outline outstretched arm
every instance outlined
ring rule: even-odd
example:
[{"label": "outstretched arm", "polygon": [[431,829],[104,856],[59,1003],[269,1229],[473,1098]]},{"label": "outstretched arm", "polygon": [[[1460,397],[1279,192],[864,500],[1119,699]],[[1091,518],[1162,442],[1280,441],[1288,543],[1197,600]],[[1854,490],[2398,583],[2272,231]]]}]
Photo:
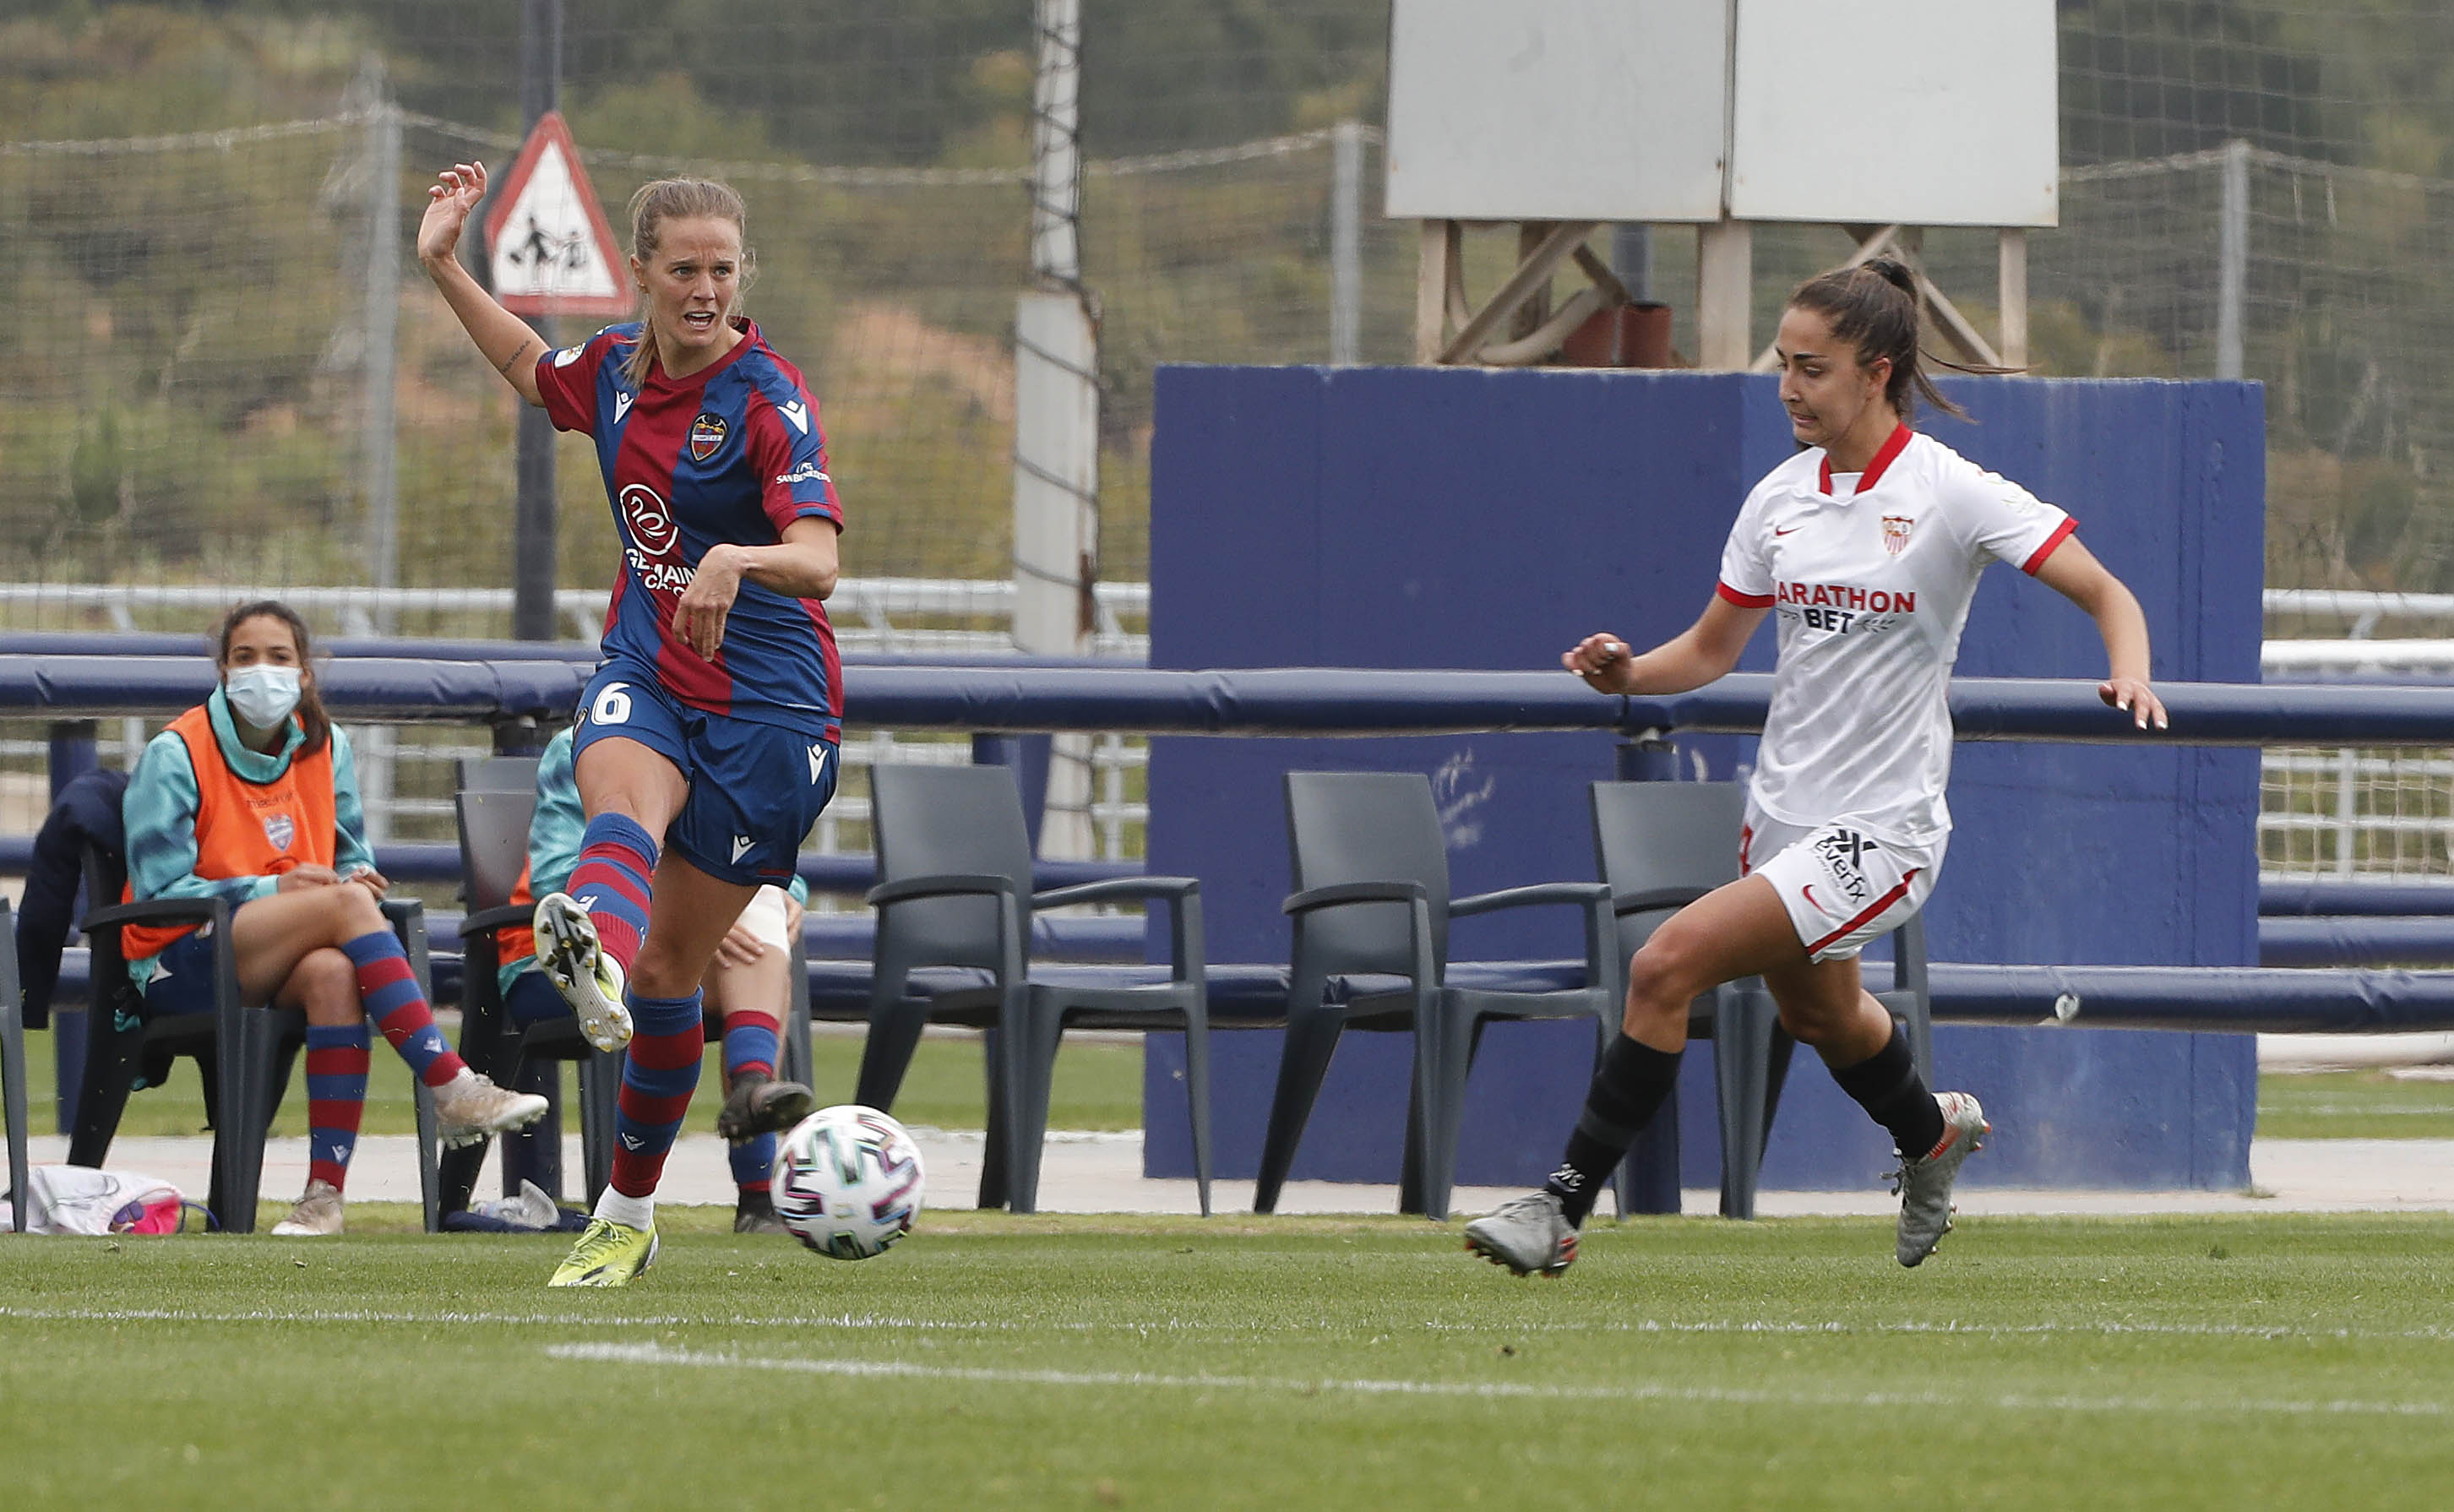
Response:
[{"label": "outstretched arm", "polygon": [[1690,691],[1723,676],[1732,669],[1767,610],[1733,604],[1717,594],[1698,620],[1680,635],[1639,655],[1632,655],[1628,647],[1615,635],[1605,632],[1589,636],[1562,655],[1562,665],[1599,691],[1620,695],[1669,694]]},{"label": "outstretched arm", "polygon": [[2168,727],[2166,712],[2149,685],[2149,636],[2143,614],[2133,594],[2073,536],[2062,540],[2036,572],[2037,578],[2070,598],[2096,621],[2106,647],[2110,675],[2099,687],[2100,697],[2112,707],[2132,713],[2139,729]]},{"label": "outstretched arm", "polygon": [[488,362],[533,406],[543,406],[534,369],[535,360],[547,350],[547,343],[523,320],[502,307],[461,265],[455,255],[457,242],[468,218],[485,193],[487,175],[482,164],[461,164],[445,171],[429,190],[430,201],[417,232],[416,251],[420,262]]}]

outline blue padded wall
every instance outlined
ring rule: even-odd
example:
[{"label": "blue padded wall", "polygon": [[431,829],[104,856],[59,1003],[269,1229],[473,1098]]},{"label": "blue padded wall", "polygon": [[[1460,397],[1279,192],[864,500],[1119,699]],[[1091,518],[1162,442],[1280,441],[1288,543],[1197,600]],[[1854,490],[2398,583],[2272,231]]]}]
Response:
[{"label": "blue padded wall", "polygon": [[[1610,628],[1641,648],[1690,624],[1711,591],[1726,529],[1748,487],[1792,450],[1771,378],[1734,374],[1173,367],[1159,371],[1153,464],[1153,665],[1173,668],[1290,666],[1547,668],[1581,634]],[[2255,752],[1961,743],[1950,791],[1958,828],[1927,918],[1935,959],[2233,964],[2255,962]],[[2257,680],[2263,566],[2263,412],[2255,385],[1981,379],[1947,386],[1979,423],[1926,417],[1939,438],[2074,512],[2082,539],[2136,590],[2149,615],[2160,679]],[[1213,960],[1285,960],[1289,932],[1277,905],[1290,884],[1280,775],[1312,768],[1422,770],[1439,796],[1457,893],[1595,875],[1584,784],[1612,776],[1612,741],[1593,736],[1489,736],[1358,740],[1160,738],[1151,754],[1150,869],[1200,877]],[[1981,1096],[1999,1131],[1967,1180],[2001,1184],[2218,1188],[2243,1184],[2255,1099],[2253,1048],[2244,1037],[1944,1028],[1936,1038],[1941,1081]],[[1552,1165],[1583,1091],[1591,1035],[1570,1025],[1495,1026],[1475,1069],[1459,1178],[1467,1183],[1531,1183]],[[1393,1181],[1398,1165],[1408,1048],[1400,1036],[1353,1035],[1339,1052],[1294,1173],[1297,1179]],[[1958,664],[1963,675],[2101,676],[2103,655],[2092,623],[2055,593],[1998,567],[1980,591]],[[1862,1187],[1886,1159],[1887,1139],[1802,1055],[1766,1156],[1768,1186]],[[1221,1175],[1251,1176],[1276,1071],[1276,1033],[1217,1035],[1213,1070]],[[1155,1036],[1146,1081],[1147,1169],[1189,1175],[1178,1042]],[[1458,959],[1576,955],[1572,921],[1535,915],[1462,921],[1452,944]],[[1711,1186],[1718,1167],[1707,1046],[1699,1045],[1681,1079],[1683,1181]],[[1682,740],[1681,771],[1720,779],[1743,773],[1751,739]],[[1768,626],[1741,665],[1771,667]]]}]

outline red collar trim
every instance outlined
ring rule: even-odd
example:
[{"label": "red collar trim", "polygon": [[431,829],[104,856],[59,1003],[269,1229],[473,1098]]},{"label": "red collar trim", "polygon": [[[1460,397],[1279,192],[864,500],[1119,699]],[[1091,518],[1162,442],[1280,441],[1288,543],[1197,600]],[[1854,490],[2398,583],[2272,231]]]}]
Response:
[{"label": "red collar trim", "polygon": [[657,363],[651,380],[653,384],[677,390],[702,389],[710,379],[747,354],[763,338],[754,322],[744,316],[734,316],[732,323],[743,337],[714,362],[684,378],[674,379],[666,373],[661,360]]},{"label": "red collar trim", "polygon": [[[1914,433],[1904,423],[1901,423],[1874,456],[1861,476],[1856,492],[1862,494],[1872,489],[1891,464],[1906,447]],[[1827,453],[1820,463],[1820,492],[1829,496],[1833,491],[1833,472]]]}]

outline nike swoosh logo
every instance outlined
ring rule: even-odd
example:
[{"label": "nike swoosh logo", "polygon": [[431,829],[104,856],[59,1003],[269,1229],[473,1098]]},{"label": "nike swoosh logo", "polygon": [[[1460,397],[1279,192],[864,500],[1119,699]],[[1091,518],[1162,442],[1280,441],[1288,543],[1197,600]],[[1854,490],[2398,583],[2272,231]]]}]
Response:
[{"label": "nike swoosh logo", "polygon": [[1830,912],[1813,897],[1811,885],[1801,887],[1801,893],[1807,902],[1820,912]]},{"label": "nike swoosh logo", "polygon": [[1772,532],[1775,536],[1782,536],[1796,532],[1803,527],[1789,527],[1787,528],[1777,528]]}]

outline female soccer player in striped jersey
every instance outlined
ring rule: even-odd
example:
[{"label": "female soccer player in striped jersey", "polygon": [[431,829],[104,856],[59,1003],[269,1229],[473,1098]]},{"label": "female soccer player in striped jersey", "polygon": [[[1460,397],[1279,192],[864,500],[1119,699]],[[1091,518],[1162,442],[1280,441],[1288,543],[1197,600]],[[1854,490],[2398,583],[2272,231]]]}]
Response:
[{"label": "female soccer player in striped jersey", "polygon": [[841,670],[823,603],[836,583],[841,510],[829,477],[816,407],[797,373],[734,310],[751,271],[743,202],[725,185],[689,178],[651,182],[633,197],[631,271],[643,316],[557,353],[477,285],[453,255],[463,225],[485,192],[484,168],[463,163],[439,175],[418,233],[419,259],[489,363],[558,427],[592,436],[623,552],[597,671],[581,697],[574,740],[576,778],[588,822],[566,890],[538,900],[540,960],[598,1046],[627,1046],[613,1176],[587,1229],[549,1285],[626,1285],[656,1254],[653,1194],[697,1080],[702,1052],[700,979],[720,943],[760,886],[790,881],[801,839],[836,786]]},{"label": "female soccer player in striped jersey", "polygon": [[1951,828],[1944,794],[1953,739],[1946,701],[1948,676],[1977,580],[1990,560],[2008,561],[2069,597],[2097,621],[2111,666],[2099,696],[2144,727],[2164,728],[2166,714],[2149,685],[2148,628],[2135,596],[2076,540],[2069,515],[1906,426],[1917,395],[1957,413],[1920,370],[1913,277],[1899,262],[1883,259],[1809,280],[1793,294],[1778,331],[1781,397],[1801,450],[1760,481],[1743,503],[1725,546],[1717,591],[1693,627],[1640,655],[1608,633],[1589,636],[1562,655],[1563,665],[1601,692],[1627,695],[1687,692],[1727,674],[1767,611],[1779,615],[1776,680],[1739,844],[1743,876],[1666,919],[1632,960],[1622,1033],[1606,1052],[1560,1165],[1543,1188],[1467,1225],[1467,1247],[1519,1274],[1564,1272],[1600,1185],[1668,1094],[1684,1046],[1690,1001],[1720,983],[1759,975],[1773,994],[1783,1028],[1820,1054],[1840,1085],[1892,1134],[1901,1160],[1900,1264],[1921,1264],[1950,1226],[1952,1182],[1989,1127],[1974,1096],[1927,1090],[1901,1029],[1860,983],[1859,951],[1919,909],[1934,885]]}]

